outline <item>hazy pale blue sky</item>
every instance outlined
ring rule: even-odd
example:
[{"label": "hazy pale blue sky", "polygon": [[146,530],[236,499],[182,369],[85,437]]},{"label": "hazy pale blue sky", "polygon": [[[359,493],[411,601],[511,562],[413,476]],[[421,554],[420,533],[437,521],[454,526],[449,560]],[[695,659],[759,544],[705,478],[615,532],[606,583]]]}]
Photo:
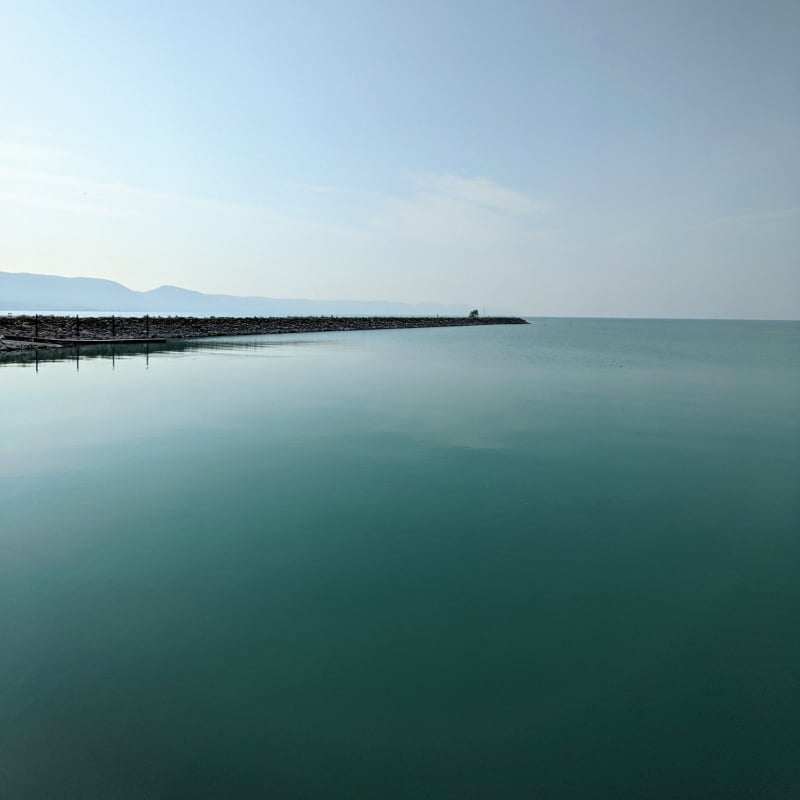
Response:
[{"label": "hazy pale blue sky", "polygon": [[346,2],[0,2],[0,270],[108,277],[140,290],[170,283],[206,291],[279,296],[457,302],[486,306],[487,311],[561,315],[800,317],[800,2],[782,2]]}]

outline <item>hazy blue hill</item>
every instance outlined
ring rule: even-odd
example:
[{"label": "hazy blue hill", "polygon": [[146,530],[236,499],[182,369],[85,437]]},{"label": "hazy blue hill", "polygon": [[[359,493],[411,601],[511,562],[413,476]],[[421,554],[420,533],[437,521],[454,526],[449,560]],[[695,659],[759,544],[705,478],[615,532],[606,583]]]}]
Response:
[{"label": "hazy blue hill", "polygon": [[134,310],[140,307],[136,305],[138,294],[113,281],[93,278],[73,278],[25,273],[0,272],[0,308],[8,310],[22,309],[83,310],[111,309],[116,310]]},{"label": "hazy blue hill", "polygon": [[164,286],[145,292],[134,291],[114,281],[92,278],[74,278],[26,273],[0,272],[0,310],[104,311],[233,315],[399,315],[430,315],[443,314],[464,315],[468,309],[464,306],[431,304],[433,303],[410,304],[382,301],[334,301],[212,295],[173,286]]}]

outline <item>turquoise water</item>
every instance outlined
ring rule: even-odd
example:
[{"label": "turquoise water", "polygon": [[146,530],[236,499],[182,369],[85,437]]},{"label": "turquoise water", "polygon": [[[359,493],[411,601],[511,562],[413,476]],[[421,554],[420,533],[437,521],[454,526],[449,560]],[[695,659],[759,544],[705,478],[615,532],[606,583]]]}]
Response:
[{"label": "turquoise water", "polygon": [[535,320],[530,326],[371,332],[220,340],[185,350],[123,351],[114,356],[0,366],[0,795],[4,798],[348,798],[795,798],[800,790],[800,323]]}]

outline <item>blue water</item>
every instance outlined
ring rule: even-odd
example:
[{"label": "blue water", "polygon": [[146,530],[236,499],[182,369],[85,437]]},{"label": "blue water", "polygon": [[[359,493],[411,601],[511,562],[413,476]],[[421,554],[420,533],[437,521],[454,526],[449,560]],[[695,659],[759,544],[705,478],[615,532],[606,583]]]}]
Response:
[{"label": "blue water", "polygon": [[535,320],[528,326],[389,331],[215,340],[177,349],[65,351],[63,359],[0,365],[0,796],[4,798],[189,798],[795,798],[800,788],[800,323]]}]

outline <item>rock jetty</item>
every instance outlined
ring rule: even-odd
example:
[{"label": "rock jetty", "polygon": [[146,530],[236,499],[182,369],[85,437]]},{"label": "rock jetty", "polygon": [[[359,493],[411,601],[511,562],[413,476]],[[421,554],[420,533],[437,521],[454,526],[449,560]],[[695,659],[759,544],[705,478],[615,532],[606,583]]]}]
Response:
[{"label": "rock jetty", "polygon": [[293,317],[228,317],[152,316],[126,317],[108,316],[10,315],[0,318],[0,350],[15,350],[34,347],[58,347],[60,342],[68,346],[81,341],[170,339],[267,334],[289,334],[364,330],[526,324],[526,320],[516,317]]}]

